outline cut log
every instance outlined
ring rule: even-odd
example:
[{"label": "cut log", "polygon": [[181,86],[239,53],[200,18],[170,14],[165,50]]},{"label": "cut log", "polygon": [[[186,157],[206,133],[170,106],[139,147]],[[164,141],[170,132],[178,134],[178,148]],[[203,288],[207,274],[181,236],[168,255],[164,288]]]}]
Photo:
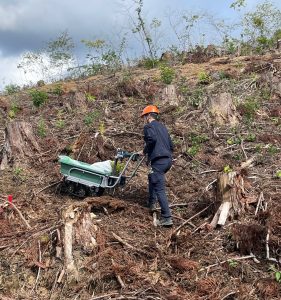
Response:
[{"label": "cut log", "polygon": [[31,158],[34,157],[35,152],[40,152],[40,148],[36,140],[31,124],[27,122],[21,121],[16,121],[9,123],[5,130],[5,138],[0,169],[1,170],[5,169],[9,164],[15,161],[20,160],[26,159],[27,157]]}]

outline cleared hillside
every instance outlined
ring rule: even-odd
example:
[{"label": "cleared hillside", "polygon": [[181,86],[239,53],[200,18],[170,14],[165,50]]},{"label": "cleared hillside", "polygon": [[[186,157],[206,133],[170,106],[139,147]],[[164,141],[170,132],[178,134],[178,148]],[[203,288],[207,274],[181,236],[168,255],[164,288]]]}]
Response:
[{"label": "cleared hillside", "polygon": [[[120,72],[110,76],[100,76],[74,81],[67,81],[35,88],[47,94],[47,99],[37,108],[29,90],[0,97],[0,163],[2,169],[0,175],[0,291],[3,299],[214,299],[281,299],[280,277],[281,241],[281,63],[280,52],[263,56],[243,57],[219,57],[204,63],[171,66],[176,75],[171,85],[164,84],[165,78],[159,69],[148,70],[137,68]],[[113,158],[117,148],[138,152],[143,147],[142,132],[143,124],[139,116],[144,106],[152,103],[158,105],[161,112],[161,119],[170,130],[175,146],[174,163],[167,176],[167,189],[175,223],[172,229],[153,227],[153,219],[145,205],[147,197],[147,167],[142,165],[137,175],[124,190],[116,190],[114,194],[80,200],[60,193],[59,154],[71,155],[75,159],[90,163]],[[239,190],[241,209],[222,226],[213,228],[210,224],[220,204],[217,193],[219,176],[236,171],[244,186],[228,188]],[[68,211],[73,211],[78,218],[74,224],[72,255],[75,269],[69,270],[65,259],[65,228]],[[3,202],[12,194],[14,203],[22,214],[22,219],[16,210]],[[10,136],[18,136],[13,147],[6,147]],[[93,237],[96,243],[89,244],[87,239]],[[250,158],[252,163],[242,167]]]}]

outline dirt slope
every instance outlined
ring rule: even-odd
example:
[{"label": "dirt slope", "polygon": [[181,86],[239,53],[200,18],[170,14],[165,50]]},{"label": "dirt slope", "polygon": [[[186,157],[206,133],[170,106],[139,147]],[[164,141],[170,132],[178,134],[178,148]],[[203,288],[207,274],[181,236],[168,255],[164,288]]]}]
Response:
[{"label": "dirt slope", "polygon": [[[166,85],[160,80],[160,71],[139,69],[121,72],[113,76],[99,76],[77,81],[47,85],[39,89],[48,92],[48,100],[39,108],[35,108],[27,90],[17,94],[0,98],[0,147],[5,145],[4,131],[11,123],[24,122],[31,124],[39,149],[33,151],[25,138],[24,146],[33,154],[11,157],[6,168],[0,171],[0,198],[3,204],[9,194],[13,194],[14,202],[31,228],[27,226],[12,207],[0,204],[0,295],[5,299],[229,299],[281,299],[281,285],[277,282],[281,256],[281,187],[278,172],[281,168],[281,89],[280,80],[281,60],[276,53],[258,57],[216,58],[206,63],[175,66],[176,76],[174,83],[178,105],[171,103],[171,95],[165,96]],[[147,168],[144,164],[137,175],[124,190],[115,191],[114,195],[107,194],[100,198],[87,198],[82,202],[69,196],[60,194],[58,183],[61,179],[57,158],[59,154],[66,154],[82,161],[91,163],[113,158],[117,147],[132,151],[142,149],[142,121],[138,118],[142,108],[149,103],[157,104],[162,112],[161,119],[169,128],[175,145],[174,164],[167,176],[167,190],[174,215],[175,227],[166,229],[155,228],[151,216],[145,206],[147,197],[146,184]],[[254,166],[249,168],[242,174],[247,199],[259,199],[262,192],[265,200],[263,209],[256,210],[257,202],[245,204],[244,211],[221,228],[212,229],[209,225],[218,207],[216,199],[216,180],[218,175],[229,170],[239,170],[241,163],[254,156]],[[86,220],[87,212],[92,212],[92,217],[87,226],[78,220],[73,235],[73,255],[76,271],[75,276],[67,272],[65,261],[65,211],[71,207],[75,208],[80,220]],[[219,113],[212,111],[212,104],[225,94],[231,95],[238,124],[232,126],[227,118],[217,119]],[[95,238],[95,247],[87,247],[85,227],[92,231]],[[195,215],[179,232],[176,227]],[[198,76],[201,71],[208,75],[207,83]],[[10,112],[16,103],[18,109],[13,116]],[[271,260],[266,259],[267,248]],[[2,148],[0,163],[4,156]]]}]

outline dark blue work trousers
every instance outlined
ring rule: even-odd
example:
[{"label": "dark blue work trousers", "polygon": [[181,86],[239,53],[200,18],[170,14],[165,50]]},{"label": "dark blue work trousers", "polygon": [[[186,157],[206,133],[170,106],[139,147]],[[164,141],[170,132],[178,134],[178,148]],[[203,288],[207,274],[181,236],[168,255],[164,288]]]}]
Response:
[{"label": "dark blue work trousers", "polygon": [[165,190],[165,173],[171,168],[172,164],[172,159],[167,157],[163,158],[160,158],[156,160],[151,162],[151,172],[148,176],[149,186],[149,204],[153,204],[154,203],[158,200],[161,208],[161,216],[166,218],[171,217],[171,214],[168,201]]}]

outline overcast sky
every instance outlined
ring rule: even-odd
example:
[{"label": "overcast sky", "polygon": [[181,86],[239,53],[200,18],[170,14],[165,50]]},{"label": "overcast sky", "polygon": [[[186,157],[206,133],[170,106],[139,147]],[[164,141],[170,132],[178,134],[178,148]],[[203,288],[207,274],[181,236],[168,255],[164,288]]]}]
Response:
[{"label": "overcast sky", "polygon": [[[45,46],[46,42],[56,38],[62,32],[66,30],[73,39],[76,45],[76,50],[78,54],[82,51],[81,39],[94,39],[99,38],[113,40],[125,33],[130,31],[130,26],[128,20],[128,16],[134,14],[133,4],[133,0],[37,0],[0,0],[0,90],[6,85],[11,83],[22,84],[29,79],[35,79],[29,77],[18,70],[17,66],[23,53],[27,51],[35,51]],[[144,0],[144,12],[146,17],[150,20],[155,17],[163,21],[162,30],[168,33],[168,16],[176,11],[191,10],[195,12],[206,11],[216,18],[222,18],[228,21],[239,17],[239,13],[230,8],[231,0]],[[138,51],[137,41],[130,41],[129,50],[133,56]],[[248,4],[246,9],[250,9],[258,3],[263,1],[253,0],[246,0]],[[274,0],[271,2],[281,9],[281,0]],[[166,36],[167,40],[173,37]]]}]

